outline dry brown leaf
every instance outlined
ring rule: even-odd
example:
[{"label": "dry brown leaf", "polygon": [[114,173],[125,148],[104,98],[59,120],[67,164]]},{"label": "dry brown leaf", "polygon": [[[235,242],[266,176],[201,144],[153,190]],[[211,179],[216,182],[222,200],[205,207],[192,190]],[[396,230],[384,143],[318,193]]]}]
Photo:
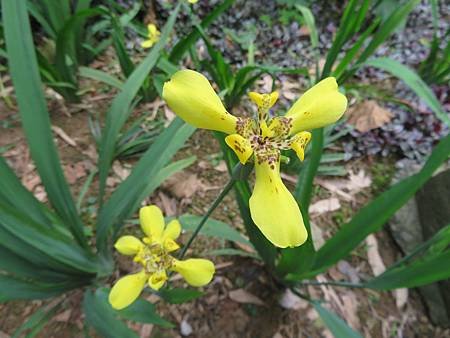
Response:
[{"label": "dry brown leaf", "polygon": [[241,288],[242,289],[238,289],[230,291],[228,295],[230,299],[236,302],[241,303],[248,304],[252,304],[261,306],[265,306],[266,305],[261,299],[254,295]]},{"label": "dry brown leaf", "polygon": [[310,221],[311,231],[312,238],[315,248],[318,249],[324,245],[325,244],[325,240],[324,238],[322,229],[314,223],[315,222]]},{"label": "dry brown leaf", "polygon": [[351,327],[357,330],[361,329],[360,328],[360,323],[359,319],[357,315],[358,311],[358,301],[355,294],[351,291],[341,294],[341,298],[344,305],[343,312],[344,319],[349,323]]},{"label": "dry brown leaf", "polygon": [[166,128],[169,125],[176,116],[174,112],[166,105],[164,107],[164,113],[166,120],[164,124]]},{"label": "dry brown leaf", "polygon": [[305,26],[301,26],[299,30],[299,36],[302,37],[309,37],[311,32],[310,33],[310,28],[309,30],[308,26],[304,25]]},{"label": "dry brown leaf", "polygon": [[174,216],[177,214],[177,203],[175,199],[168,196],[162,192],[161,191],[158,193],[158,197],[159,197],[161,201],[161,205],[163,212],[163,214],[167,216],[167,217]]},{"label": "dry brown leaf", "polygon": [[367,250],[368,261],[372,271],[375,276],[376,276],[384,272],[386,269],[378,249],[378,243],[375,236],[372,234],[366,238]]},{"label": "dry brown leaf", "polygon": [[293,293],[290,289],[286,289],[284,293],[281,296],[278,302],[280,306],[286,309],[296,310],[305,309],[307,308],[309,303],[305,300],[299,297]]},{"label": "dry brown leaf", "polygon": [[53,318],[54,321],[59,322],[68,322],[70,318],[72,313],[72,309],[68,309],[60,313]]},{"label": "dry brown leaf", "polygon": [[320,200],[316,202],[309,207],[309,213],[314,214],[322,214],[333,211],[337,210],[341,207],[340,203],[338,199],[334,197],[326,199]]},{"label": "dry brown leaf", "polygon": [[393,117],[392,113],[388,110],[378,105],[377,101],[371,100],[366,100],[362,102],[352,106],[347,110],[347,114],[348,118],[347,122],[352,125],[354,125],[355,129],[361,132],[366,132],[370,130],[378,128],[384,125],[390,121]]},{"label": "dry brown leaf", "polygon": [[362,169],[356,174],[352,171],[349,172],[349,182],[346,188],[350,193],[354,194],[371,185],[372,181],[370,177],[366,175],[364,169]]},{"label": "dry brown leaf", "polygon": [[74,139],[73,139],[61,128],[57,126],[53,126],[52,124],[51,128],[60,138],[68,144],[73,147],[77,147],[77,145]]},{"label": "dry brown leaf", "polygon": [[213,168],[217,171],[222,172],[227,172],[228,170],[227,166],[225,162],[226,161],[221,160],[218,165],[217,165]]},{"label": "dry brown leaf", "polygon": [[131,170],[127,168],[124,167],[119,161],[115,161],[112,167],[113,171],[122,181],[126,179],[130,174]]},{"label": "dry brown leaf", "polygon": [[64,174],[69,184],[73,184],[79,179],[83,177],[87,174],[85,166],[83,162],[82,161],[74,164],[65,165],[63,166]]},{"label": "dry brown leaf", "polygon": [[191,174],[184,172],[180,172],[170,177],[166,182],[162,185],[169,190],[173,195],[179,199],[187,199],[193,196],[196,192],[205,190],[205,186],[199,178],[195,174]]},{"label": "dry brown leaf", "polygon": [[399,310],[403,309],[403,307],[407,304],[408,296],[408,289],[406,288],[400,288],[402,289],[397,289],[393,291],[394,296],[396,301],[396,305]]}]

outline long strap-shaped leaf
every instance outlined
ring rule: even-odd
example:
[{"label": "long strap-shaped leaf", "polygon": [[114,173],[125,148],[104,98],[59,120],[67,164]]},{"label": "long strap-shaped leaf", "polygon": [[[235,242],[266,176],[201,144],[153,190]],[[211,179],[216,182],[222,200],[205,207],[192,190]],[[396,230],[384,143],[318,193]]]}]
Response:
[{"label": "long strap-shaped leaf", "polygon": [[434,94],[430,87],[411,69],[395,60],[384,57],[370,60],[364,63],[366,65],[382,69],[390,73],[404,82],[408,86],[425,102],[441,121],[450,126],[450,119],[448,114],[444,110],[439,101]]},{"label": "long strap-shaped leaf", "polygon": [[166,44],[175,22],[180,6],[179,4],[172,13],[162,31],[160,39],[156,45],[151,50],[143,61],[133,72],[128,79],[119,95],[115,97],[109,110],[106,119],[105,127],[103,131],[98,163],[99,171],[99,185],[100,183],[99,195],[100,203],[102,203],[107,176],[114,156],[117,139],[120,131],[129,115],[131,105],[143,83],[148,76],[151,70],[157,63],[161,51]]},{"label": "long strap-shaped leaf", "polygon": [[440,141],[423,167],[420,172],[401,181],[393,186],[359,211],[349,223],[343,225],[340,230],[317,251],[316,258],[313,270],[315,274],[334,264],[349,254],[368,235],[380,229],[387,220],[416,193],[419,188],[428,180],[439,166],[449,157],[450,151],[450,135]]},{"label": "long strap-shaped leaf", "polygon": [[177,117],[165,131],[159,136],[133,169],[130,175],[116,190],[102,208],[99,215],[97,229],[97,247],[104,253],[106,253],[107,245],[107,239],[111,229],[117,230],[124,220],[132,215],[138,207],[140,202],[157,187],[166,178],[174,172],[169,168],[164,169],[164,167],[190,136],[195,129],[178,118]]},{"label": "long strap-shaped leaf", "polygon": [[88,247],[86,239],[83,233],[83,224],[77,213],[69,188],[63,174],[55,145],[53,139],[50,122],[38,69],[31,32],[26,5],[26,1],[18,1],[2,0],[3,20],[5,28],[5,38],[7,46],[10,70],[20,110],[21,120],[30,149],[31,154],[46,190],[49,200],[60,216],[70,228],[71,232],[79,243],[86,248]]}]

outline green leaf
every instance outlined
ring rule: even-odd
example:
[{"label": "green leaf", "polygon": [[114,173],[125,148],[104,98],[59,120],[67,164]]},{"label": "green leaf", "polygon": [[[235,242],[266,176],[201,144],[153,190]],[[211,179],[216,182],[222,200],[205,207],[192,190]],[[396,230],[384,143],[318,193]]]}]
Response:
[{"label": "green leaf", "polygon": [[71,290],[81,287],[86,284],[78,280],[70,280],[62,282],[48,283],[35,283],[30,281],[26,281],[6,275],[0,275],[0,302],[23,299],[30,299],[30,300],[50,298]]},{"label": "green leaf", "polygon": [[164,167],[190,136],[194,132],[195,128],[186,124],[177,117],[170,125],[154,142],[139,161],[125,181],[121,183],[101,209],[99,215],[97,229],[97,245],[101,251],[106,252],[107,248],[107,239],[111,229],[116,233],[123,221],[131,216],[139,206],[140,202],[162,183],[165,179],[177,171],[191,164],[193,160],[192,158]]},{"label": "green leaf", "polygon": [[[178,42],[173,48],[170,54],[169,60],[174,64],[178,64],[190,47],[196,43],[201,36],[200,32],[195,28],[192,32]],[[235,0],[224,0],[220,5],[216,5],[212,11],[201,21],[200,26],[204,29],[210,25],[219,16],[225,11],[233,4]]]},{"label": "green leaf", "polygon": [[256,259],[260,259],[260,257],[255,253],[244,251],[239,249],[227,248],[223,248],[221,249],[217,249],[209,251],[208,251],[206,255],[215,256],[235,256],[250,257]]},{"label": "green leaf", "polygon": [[369,204],[361,209],[353,218],[350,222],[343,225],[338,232],[319,249],[316,254],[316,258],[313,270],[308,276],[319,273],[348,255],[354,249],[370,234],[379,230],[388,219],[415,194],[418,190],[432,175],[435,171],[444,161],[448,159],[450,152],[450,135],[440,141],[423,167],[420,172],[405,179],[392,186],[391,188],[380,195]]},{"label": "green leaf", "polygon": [[386,19],[375,33],[373,37],[368,45],[358,59],[357,63],[362,63],[366,61],[384,41],[386,41],[389,37],[397,28],[407,17],[410,13],[417,5],[421,0],[409,0],[402,5],[398,6],[394,12]]},{"label": "green leaf", "polygon": [[349,325],[334,313],[321,306],[320,303],[316,301],[312,301],[313,306],[320,316],[330,331],[331,331],[335,338],[363,338],[360,334],[348,326]]},{"label": "green leaf", "polygon": [[[95,257],[76,244],[70,237],[65,236],[46,225],[39,224],[26,217],[26,215],[12,208],[0,203],[0,227],[6,230],[25,243],[69,267],[71,267],[73,271],[82,273],[93,274],[97,273],[98,266]],[[6,246],[7,242],[2,244]]]},{"label": "green leaf", "polygon": [[204,294],[203,293],[197,290],[191,289],[175,288],[171,288],[173,289],[161,289],[157,294],[166,301],[172,304],[180,304],[191,301],[192,300],[200,297]]},{"label": "green leaf", "polygon": [[46,216],[46,212],[50,212],[33,196],[33,194],[25,188],[12,170],[7,164],[3,157],[0,157],[0,175],[2,178],[0,181],[0,202],[5,203],[13,207],[17,210],[20,210],[27,213],[30,218],[38,222],[44,223],[49,223],[48,217]]},{"label": "green leaf", "polygon": [[[45,308],[39,308],[30,316],[27,319],[21,326],[14,331],[12,338],[16,338],[23,337],[30,338],[35,337],[52,318],[61,307],[61,302],[56,303],[58,304]],[[24,336],[22,335],[26,331],[30,331]]]},{"label": "green leaf", "polygon": [[75,238],[83,247],[88,248],[87,241],[83,234],[83,224],[77,212],[68,186],[63,174],[51,130],[51,126],[38,69],[30,25],[25,1],[14,1],[2,0],[2,10],[6,41],[8,52],[9,67],[19,107],[22,124],[28,143],[31,154],[47,193],[50,202],[64,221],[69,227]]},{"label": "green leaf", "polygon": [[[240,243],[246,245],[251,245],[249,240],[242,236],[242,234],[232,227],[226,223],[210,218],[206,222],[202,229],[201,228],[200,234],[207,236],[214,237]],[[194,215],[185,214],[178,218],[181,224],[183,229],[187,231],[194,231],[198,224],[199,224],[203,217]]]},{"label": "green leaf", "polygon": [[128,338],[138,338],[137,334],[128,328],[126,324],[117,318],[117,311],[115,311],[104,297],[104,291],[101,289],[97,289],[95,293],[90,290],[86,290],[85,295],[84,293],[83,307],[86,322],[96,330],[102,337],[109,338],[115,338],[119,337]]},{"label": "green leaf", "polygon": [[79,76],[84,77],[92,79],[106,84],[112,87],[114,87],[120,90],[123,86],[123,82],[118,79],[115,77],[103,71],[91,68],[85,67],[80,67],[79,70]]},{"label": "green leaf", "polygon": [[[120,310],[116,310],[112,309],[118,316],[124,319],[142,323],[155,324],[166,328],[170,328],[174,327],[174,325],[162,318],[157,314],[155,306],[151,303],[141,298],[139,298],[129,306],[124,309]],[[96,292],[97,298],[107,306],[111,307],[108,300],[110,289],[104,288],[99,288]]]},{"label": "green leaf", "polygon": [[449,264],[450,260],[450,250],[437,255],[433,255],[431,258],[425,259],[415,262],[408,266],[389,269],[380,275],[364,283],[363,282],[364,287],[381,290],[389,290],[399,288],[410,288],[424,285],[449,278],[450,274]]},{"label": "green leaf", "polygon": [[161,33],[160,40],[152,48],[149,53],[139,66],[133,72],[127,80],[120,94],[115,97],[109,110],[106,117],[106,121],[101,143],[98,166],[99,168],[100,198],[99,199],[101,204],[103,198],[106,181],[107,176],[114,156],[116,144],[120,131],[130,113],[130,107],[138,92],[151,70],[157,63],[161,52],[167,42],[175,22],[180,6],[179,4],[171,14]]},{"label": "green leaf", "polygon": [[446,113],[431,89],[413,70],[390,58],[383,57],[383,58],[368,60],[364,65],[375,67],[387,71],[396,77],[400,79],[418,95],[436,115],[439,119],[449,126],[450,126],[450,119],[447,113]]}]

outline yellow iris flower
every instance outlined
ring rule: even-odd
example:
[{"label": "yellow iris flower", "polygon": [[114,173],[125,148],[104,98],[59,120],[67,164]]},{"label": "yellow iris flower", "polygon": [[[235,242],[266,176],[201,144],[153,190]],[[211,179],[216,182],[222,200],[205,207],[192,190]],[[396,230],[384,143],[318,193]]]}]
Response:
[{"label": "yellow iris flower", "polygon": [[147,28],[148,32],[147,37],[149,38],[141,43],[141,47],[144,48],[151,48],[155,43],[159,41],[160,36],[160,32],[154,24],[148,24]]},{"label": "yellow iris flower", "polygon": [[175,241],[179,236],[181,232],[181,228],[180,224],[177,220],[173,220],[166,225],[161,211],[156,205],[142,207],[139,212],[141,228],[146,236],[141,240],[133,236],[124,236],[119,238],[115,244],[115,247],[121,254],[126,255],[134,256],[134,261],[142,265],[142,270],[134,274],[127,275],[118,280],[113,287],[109,295],[109,301],[113,308],[120,310],[128,306],[136,300],[147,283],[153,290],[158,290],[164,285],[168,278],[167,271],[174,271],[180,273],[189,285],[198,287],[208,284],[212,279],[215,269],[214,265],[211,261],[204,259],[197,259],[177,260],[169,254],[180,247]]},{"label": "yellow iris flower", "polygon": [[188,123],[200,128],[219,131],[229,134],[226,138],[226,142],[234,151],[243,165],[254,154],[256,179],[252,195],[249,202],[252,219],[268,240],[278,247],[294,247],[303,244],[307,238],[307,232],[304,226],[302,216],[297,202],[283,183],[280,176],[280,151],[291,148],[296,152],[300,160],[304,160],[304,150],[311,137],[310,133],[306,131],[333,123],[342,116],[347,106],[347,98],[339,92],[335,78],[329,77],[321,81],[303,94],[284,116],[271,116],[268,112],[278,99],[278,93],[265,94],[249,93],[250,98],[258,107],[258,115],[256,119],[236,117],[228,113],[207,79],[200,73],[190,70],[181,70],[174,74],[170,81],[166,82],[163,89],[163,98],[174,112]]}]

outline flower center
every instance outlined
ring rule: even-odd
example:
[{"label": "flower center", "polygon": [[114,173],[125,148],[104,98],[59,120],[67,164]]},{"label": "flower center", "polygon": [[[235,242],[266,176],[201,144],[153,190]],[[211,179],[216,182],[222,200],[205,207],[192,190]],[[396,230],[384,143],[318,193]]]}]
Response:
[{"label": "flower center", "polygon": [[169,269],[173,263],[173,259],[160,244],[154,244],[150,245],[145,245],[137,254],[134,259],[134,261],[142,265],[147,274],[151,274]]}]

